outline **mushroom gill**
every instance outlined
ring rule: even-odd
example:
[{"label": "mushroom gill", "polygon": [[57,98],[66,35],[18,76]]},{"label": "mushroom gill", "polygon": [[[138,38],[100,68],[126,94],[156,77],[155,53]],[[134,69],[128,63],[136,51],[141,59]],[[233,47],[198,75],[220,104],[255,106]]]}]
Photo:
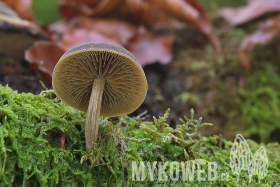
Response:
[{"label": "mushroom gill", "polygon": [[96,78],[102,79],[105,83],[101,110],[100,115],[103,116],[116,116],[131,113],[128,111],[134,110],[135,102],[142,100],[138,103],[141,103],[144,101],[138,97],[142,97],[141,92],[146,92],[146,90],[140,90],[146,82],[142,80],[142,70],[131,63],[131,59],[110,51],[82,51],[84,52],[69,56],[63,61],[68,65],[60,70],[58,73],[63,76],[58,78],[61,85],[59,89],[61,99],[65,97],[72,97],[72,103],[66,103],[73,107],[86,112],[88,108],[93,83]]}]

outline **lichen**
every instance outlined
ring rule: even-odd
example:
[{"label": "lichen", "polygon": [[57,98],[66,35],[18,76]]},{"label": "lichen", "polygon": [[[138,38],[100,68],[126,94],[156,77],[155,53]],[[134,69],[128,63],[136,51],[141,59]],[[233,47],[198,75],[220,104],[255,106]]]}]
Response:
[{"label": "lichen", "polygon": [[[229,164],[230,160],[230,149],[233,143],[222,138],[222,136],[203,137],[199,135],[199,128],[212,124],[202,123],[202,117],[197,120],[193,118],[194,114],[193,109],[189,118],[185,116],[181,121],[182,125],[177,125],[176,129],[170,128],[166,121],[169,110],[159,119],[154,118],[154,122],[146,122],[142,115],[133,118],[126,116],[107,118],[100,118],[100,123],[98,139],[92,151],[88,152],[85,151],[84,131],[86,114],[78,111],[60,102],[56,99],[49,99],[53,91],[46,91],[38,95],[24,93],[20,94],[6,86],[0,86],[0,186],[131,186],[235,186],[247,184],[251,186],[274,186],[280,184],[280,171],[279,144],[273,143],[265,145],[269,161],[268,175],[258,183],[258,176],[253,176],[250,183],[247,171],[242,171],[239,177],[239,183],[237,183],[237,176],[232,172]],[[190,161],[205,162],[217,162],[218,179],[213,181],[198,181],[195,174],[194,181],[184,181],[180,178],[176,181],[169,180],[161,181],[158,174],[154,174],[154,181],[150,180],[148,172],[145,168],[145,177],[143,181],[134,181],[132,177],[132,168],[133,162],[140,163],[143,162],[147,163],[175,161],[182,162]],[[254,153],[261,145],[253,141],[248,140],[248,143]],[[66,137],[64,149],[60,148],[61,144],[61,133],[65,133]],[[167,164],[166,173],[169,177],[171,164]],[[226,181],[221,179],[222,173],[228,173]],[[208,168],[203,166],[207,174]]]}]

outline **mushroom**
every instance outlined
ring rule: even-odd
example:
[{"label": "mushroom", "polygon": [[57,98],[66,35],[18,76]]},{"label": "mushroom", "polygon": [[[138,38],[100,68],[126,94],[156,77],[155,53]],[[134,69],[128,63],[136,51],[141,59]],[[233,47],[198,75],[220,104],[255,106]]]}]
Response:
[{"label": "mushroom", "polygon": [[88,152],[93,146],[93,142],[96,142],[98,134],[99,122],[99,116],[111,117],[128,114],[136,110],[141,104],[145,98],[147,91],[147,81],[143,69],[134,56],[127,50],[119,46],[103,43],[87,43],[73,48],[63,54],[54,69],[52,83],[54,90],[59,99],[68,105],[81,111],[87,112],[86,125],[85,129],[86,149]]}]

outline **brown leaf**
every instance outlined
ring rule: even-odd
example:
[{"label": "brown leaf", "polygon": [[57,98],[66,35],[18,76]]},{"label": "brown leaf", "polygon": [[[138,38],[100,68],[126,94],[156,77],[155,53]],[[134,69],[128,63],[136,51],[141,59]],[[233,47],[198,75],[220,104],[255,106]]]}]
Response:
[{"label": "brown leaf", "polygon": [[238,55],[239,61],[243,68],[246,72],[250,71],[251,67],[251,59],[250,50],[238,50]]},{"label": "brown leaf", "polygon": [[[167,16],[166,16],[156,9],[154,7],[152,3],[148,1],[142,0],[121,0],[123,1],[118,1],[116,2],[120,2],[113,7],[112,8],[110,13],[109,11],[107,15],[108,15],[112,17],[117,17],[122,19],[131,21],[134,23],[141,23],[152,24],[163,21],[166,22]],[[96,10],[96,7],[82,6],[84,7],[80,7],[82,12],[83,13],[88,16],[90,16],[98,14]],[[107,0],[102,1],[107,2]],[[112,2],[115,0],[111,0]],[[102,10],[101,8],[101,12],[103,12]]]},{"label": "brown leaf", "polygon": [[189,23],[194,26],[196,28],[204,33],[208,33],[211,32],[210,20],[207,13],[203,7],[195,0],[185,0],[185,2],[186,2],[195,9],[198,13],[198,17],[193,21]]},{"label": "brown leaf", "polygon": [[64,149],[65,142],[66,138],[66,134],[64,132],[60,131],[61,135],[61,140],[60,138],[61,144],[61,149]]},{"label": "brown leaf", "polygon": [[82,6],[80,7],[83,12],[87,15],[91,15],[96,14],[102,15],[107,13],[114,9],[116,6],[120,4],[123,0],[102,0],[94,7]]},{"label": "brown leaf", "polygon": [[227,20],[230,24],[231,27],[235,27],[235,26],[243,24],[267,13],[270,12],[280,11],[280,4],[279,0],[255,0],[247,2],[249,3],[248,5],[237,8],[231,8],[227,7],[222,9],[220,13],[223,19]]},{"label": "brown leaf", "polygon": [[239,57],[239,60],[241,64],[246,71],[249,71],[251,67],[251,57],[250,53],[257,44],[265,45],[269,44],[274,37],[280,34],[280,15],[277,16],[269,19],[264,23],[260,24],[258,30],[248,36],[244,39],[239,47],[238,53]]},{"label": "brown leaf", "polygon": [[49,35],[50,40],[54,42],[56,42],[61,41],[63,34],[67,32],[70,29],[72,29],[71,23],[70,25],[69,22],[64,20],[61,20],[52,24],[47,27],[47,31]]},{"label": "brown leaf", "polygon": [[61,42],[59,42],[59,46],[66,51],[74,47],[85,43],[96,42],[101,42],[113,44],[118,45],[122,45],[117,42],[97,32],[82,28],[76,28],[78,29],[69,30],[64,34]]},{"label": "brown leaf", "polygon": [[205,9],[195,0],[184,0],[187,2],[199,12],[199,18],[193,22],[190,23],[193,27],[197,29],[203,33],[212,41],[214,45],[216,50],[216,54],[220,54],[221,52],[221,45],[220,41],[218,37],[212,33],[211,24],[211,22]]},{"label": "brown leaf", "polygon": [[76,7],[76,3],[67,2],[61,1],[59,5],[59,11],[62,16],[66,19],[68,20],[74,17],[79,15],[79,13]]},{"label": "brown leaf", "polygon": [[125,46],[129,39],[133,37],[136,33],[136,29],[135,26],[123,21],[112,19],[97,19],[85,17],[78,17],[67,21],[60,21],[49,25],[47,29],[50,34],[50,37],[52,41],[58,42],[61,47],[65,49],[70,49],[66,46],[70,46],[79,45],[83,43],[94,42],[105,42],[112,43],[118,45]]},{"label": "brown leaf", "polygon": [[[64,50],[68,50],[75,46],[85,43],[94,42],[102,42],[111,43],[116,45],[120,45],[128,48],[138,57],[140,62],[144,67],[144,65],[158,61],[164,64],[169,63],[172,58],[172,46],[173,38],[171,35],[167,35],[159,37],[155,37],[150,34],[142,28],[137,31],[135,27],[128,23],[119,20],[111,19],[96,19],[84,17],[77,17],[79,18],[73,19],[69,22],[61,21],[56,23],[49,26],[48,29],[52,34],[53,41],[58,41],[59,46]],[[152,51],[158,51],[154,55],[150,55],[154,52]],[[147,53],[147,55],[143,54]]]},{"label": "brown leaf", "polygon": [[14,10],[16,11],[21,18],[26,20],[33,21],[34,19],[34,17],[32,11],[32,0],[0,0],[5,3]]},{"label": "brown leaf", "polygon": [[[215,44],[216,52],[220,53],[221,49],[220,42],[218,38],[211,32],[211,28],[210,21],[207,15],[207,13],[202,7],[196,0],[148,0],[150,1],[142,0],[123,0],[112,7],[110,11],[101,12],[103,14],[107,12],[109,13],[107,15],[121,18],[122,19],[128,20],[134,23],[142,23],[150,25],[154,25],[156,24],[161,25],[165,25],[170,17],[172,17],[185,23],[188,24],[194,28],[207,35],[209,38]],[[95,11],[95,9],[90,7],[84,8],[81,10],[87,15],[100,15],[100,13]],[[100,2],[107,2],[107,0],[104,0]]]},{"label": "brown leaf", "polygon": [[136,29],[135,26],[123,21],[114,19],[97,19],[85,17],[78,17],[77,19],[73,20],[72,24],[78,27],[88,29],[101,33],[107,37],[112,39],[123,45],[125,45],[129,39],[133,37],[136,33]]},{"label": "brown leaf", "polygon": [[35,70],[37,73],[41,74],[43,78],[47,81],[49,85],[52,85],[52,76],[53,70],[56,64],[65,51],[63,50],[54,43],[49,41],[40,41],[35,43],[32,47],[25,51],[25,58],[30,64],[31,68]]},{"label": "brown leaf", "polygon": [[126,47],[136,58],[142,66],[144,66],[155,62],[159,62],[162,64],[167,64],[171,62],[172,58],[172,43],[174,39],[173,35],[169,34],[166,34],[162,36],[156,37],[150,34],[143,28],[139,28],[138,30],[138,34],[133,38],[129,41]]},{"label": "brown leaf", "polygon": [[[186,20],[192,22],[198,19],[200,13],[190,5],[184,0],[161,0],[163,1],[153,0],[148,1],[144,0],[122,0],[119,4],[118,3],[109,15],[115,15],[124,19],[129,20],[140,23],[143,23],[151,25],[157,24],[159,22],[166,22],[169,17],[174,17],[181,20],[186,21]],[[90,15],[96,14],[93,10]]]},{"label": "brown leaf", "polygon": [[87,4],[86,5],[94,6],[101,2],[103,0],[60,0],[61,2],[70,3]]}]

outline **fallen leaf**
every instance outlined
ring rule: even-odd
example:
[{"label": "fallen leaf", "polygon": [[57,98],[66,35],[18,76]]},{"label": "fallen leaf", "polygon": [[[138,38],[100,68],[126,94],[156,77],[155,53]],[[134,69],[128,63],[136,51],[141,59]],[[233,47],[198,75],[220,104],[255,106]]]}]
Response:
[{"label": "fallen leaf", "polygon": [[[169,17],[174,17],[178,19],[186,21],[186,20],[191,22],[196,21],[199,17],[199,12],[184,0],[164,0],[160,1],[156,0],[152,0],[148,1],[144,0],[123,0],[117,4],[115,6],[112,10],[108,15],[114,15],[118,17],[136,22],[141,23],[152,25],[163,22],[166,22]],[[93,7],[90,12],[90,6],[87,12],[86,11],[87,15],[93,15],[97,14]],[[103,2],[107,2],[109,0],[103,0]]]},{"label": "fallen leaf", "polygon": [[214,45],[216,50],[216,54],[220,54],[221,52],[221,44],[219,39],[216,35],[212,33],[211,24],[211,22],[206,11],[205,10],[196,0],[184,0],[187,2],[199,12],[199,17],[196,21],[189,23],[191,25],[203,33],[212,41]]},{"label": "fallen leaf", "polygon": [[252,51],[249,50],[238,50],[238,55],[239,61],[241,65],[246,72],[249,72],[251,68],[251,56],[250,52]]},{"label": "fallen leaf", "polygon": [[25,20],[33,21],[34,20],[34,16],[33,16],[31,7],[32,5],[32,0],[0,0],[16,11],[19,16],[20,17]]},{"label": "fallen leaf", "polygon": [[91,5],[89,6],[94,6],[101,2],[103,0],[59,0],[62,2],[71,3],[75,2],[74,3],[82,4]]},{"label": "fallen leaf", "polygon": [[[211,31],[210,20],[207,13],[203,7],[195,0],[183,0],[186,2],[198,12],[198,17],[194,20],[189,23],[196,28],[204,33],[212,32]],[[188,20],[184,20],[187,22],[188,22]]]},{"label": "fallen leaf", "polygon": [[[156,24],[161,25],[165,25],[170,17],[174,18],[189,25],[203,33],[214,43],[216,49],[216,53],[220,53],[221,47],[219,39],[212,33],[211,28],[211,24],[206,12],[199,3],[195,0],[148,0],[150,1],[142,0],[123,0],[118,3],[116,1],[115,4],[110,7],[110,11],[105,11],[101,13],[97,12],[94,7],[89,7],[85,6],[80,10],[87,15],[103,15],[104,13],[108,13],[105,15],[116,17],[136,23],[143,23],[149,25],[154,25]],[[114,1],[112,0],[104,0],[99,3],[105,2]]]},{"label": "fallen leaf", "polygon": [[101,0],[97,5],[93,7],[83,6],[82,4],[81,9],[84,13],[85,13],[89,15],[97,14],[102,15],[107,13],[114,9],[116,6],[120,4],[123,0]]},{"label": "fallen leaf", "polygon": [[122,45],[125,45],[129,39],[133,37],[136,33],[136,29],[135,26],[123,21],[114,19],[101,19],[85,17],[79,17],[74,20],[73,20],[72,24],[76,26],[77,27],[83,28],[98,32],[116,41]]},{"label": "fallen leaf", "polygon": [[244,39],[239,47],[238,53],[239,57],[239,60],[245,71],[249,71],[251,67],[251,54],[250,54],[254,47],[258,44],[265,45],[269,44],[274,37],[280,34],[280,15],[277,16],[269,19],[265,22],[260,24],[258,30],[248,36]]},{"label": "fallen leaf", "polygon": [[60,131],[61,135],[61,140],[60,138],[61,144],[61,149],[64,149],[65,142],[66,138],[66,134],[64,132]]},{"label": "fallen leaf", "polygon": [[40,42],[36,42],[32,47],[25,51],[25,58],[29,63],[32,69],[34,69],[37,73],[41,74],[43,78],[47,81],[49,85],[52,85],[52,76],[53,70],[56,64],[65,51],[58,46],[53,42],[49,41],[38,41]]},{"label": "fallen leaf", "polygon": [[76,28],[78,29],[69,30],[65,33],[64,34],[61,42],[58,42],[59,46],[66,51],[74,47],[85,43],[96,42],[101,42],[113,44],[122,46],[121,45],[121,44],[109,38],[104,35],[92,30],[81,28]]},{"label": "fallen leaf", "polygon": [[74,17],[79,15],[79,13],[76,7],[76,4],[74,3],[61,1],[59,5],[59,11],[62,16],[66,19],[69,20]]},{"label": "fallen leaf", "polygon": [[62,20],[59,21],[54,23],[48,26],[47,29],[49,36],[50,40],[56,42],[61,40],[64,33],[66,33],[68,30],[72,28],[68,21]]},{"label": "fallen leaf", "polygon": [[[124,20],[128,20],[133,22],[134,23],[143,23],[152,25],[159,22],[166,22],[167,16],[165,15],[154,6],[150,1],[140,0],[123,0],[121,1],[116,1],[120,3],[115,4],[114,2],[115,7],[111,7],[111,12],[107,12],[107,16],[115,17],[120,18]],[[79,7],[82,13],[88,16],[96,15],[100,14],[96,11],[96,7],[86,6],[83,6]],[[104,2],[108,2],[108,0],[103,0]],[[104,14],[102,13],[102,8],[101,10],[101,14]],[[111,0],[112,2],[115,0]]]},{"label": "fallen leaf", "polygon": [[247,5],[237,8],[233,8],[227,7],[222,9],[220,13],[221,17],[230,23],[230,26],[233,27],[243,24],[267,13],[271,12],[280,11],[280,1],[278,0],[250,0]]},{"label": "fallen leaf", "polygon": [[126,49],[130,51],[136,58],[141,65],[143,66],[154,63],[154,62],[158,62],[162,64],[167,64],[171,62],[172,58],[172,44],[174,40],[174,36],[170,34],[166,34],[162,36],[158,36],[156,37],[147,32],[143,27],[142,27],[138,29],[138,32],[135,37],[130,40],[129,41],[126,47]]}]

